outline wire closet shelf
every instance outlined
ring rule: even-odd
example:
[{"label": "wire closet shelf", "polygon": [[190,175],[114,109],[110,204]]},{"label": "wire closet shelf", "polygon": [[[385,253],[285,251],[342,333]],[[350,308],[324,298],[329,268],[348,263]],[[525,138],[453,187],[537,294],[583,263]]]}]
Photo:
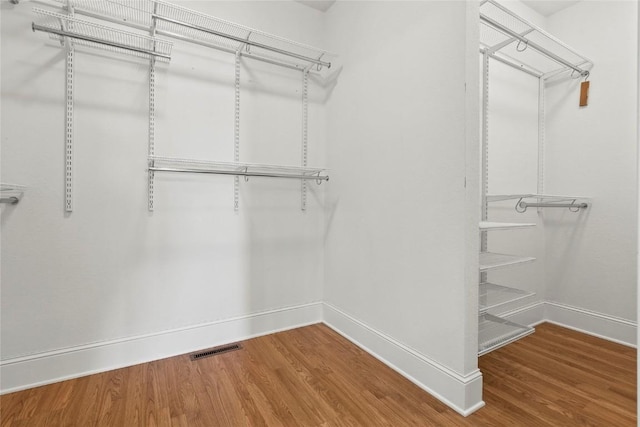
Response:
[{"label": "wire closet shelf", "polygon": [[37,8],[33,8],[34,12],[40,16],[40,22],[31,24],[33,31],[39,31],[49,33],[52,39],[63,42],[66,37],[73,39],[75,43],[88,46],[101,48],[145,58],[154,57],[162,61],[170,61],[172,43],[167,41],[157,39],[101,25],[95,23],[73,18],[69,16]]},{"label": "wire closet shelf", "polygon": [[186,173],[228,175],[245,177],[245,179],[252,177],[285,178],[298,179],[314,181],[319,184],[330,179],[326,174],[326,169],[303,167],[270,165],[266,164],[231,162],[218,162],[176,158],[153,156],[149,156],[149,172],[163,172]]},{"label": "wire closet shelf", "polygon": [[0,203],[5,204],[17,204],[22,198],[26,187],[22,185],[13,184],[7,183],[0,183]]},{"label": "wire closet shelf", "polygon": [[494,0],[482,0],[480,6],[480,51],[488,53],[490,57],[534,76],[546,79],[568,73],[573,77],[587,77],[592,66],[593,62],[545,31],[517,15]]},{"label": "wire closet shelf", "polygon": [[[153,27],[155,34],[232,53],[239,52],[242,56],[302,71],[320,71],[331,66],[329,58],[336,55],[325,50],[311,46],[208,15],[161,0],[69,0],[76,14],[87,16],[150,32]],[[68,0],[56,0],[67,5]]]}]

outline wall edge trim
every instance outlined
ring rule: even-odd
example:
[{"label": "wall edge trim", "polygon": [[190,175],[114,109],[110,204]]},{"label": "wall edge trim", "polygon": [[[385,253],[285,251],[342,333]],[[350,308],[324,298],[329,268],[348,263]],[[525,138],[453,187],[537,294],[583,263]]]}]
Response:
[{"label": "wall edge trim", "polygon": [[[460,374],[436,361],[405,345],[384,333],[370,326],[329,303],[324,302],[323,323],[383,363],[463,416],[467,416],[486,405],[482,399],[482,374],[478,368],[466,375]],[[433,381],[424,381],[425,377]],[[373,347],[379,347],[376,351]]]}]

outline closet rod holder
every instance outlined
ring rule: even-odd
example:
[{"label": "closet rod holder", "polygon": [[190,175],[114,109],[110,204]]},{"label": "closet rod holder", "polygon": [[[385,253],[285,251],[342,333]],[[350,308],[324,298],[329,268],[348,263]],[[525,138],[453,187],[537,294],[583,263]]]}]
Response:
[{"label": "closet rod holder", "polygon": [[549,51],[543,47],[528,39],[490,18],[481,14],[480,19],[502,32],[522,42],[527,44],[527,46],[536,50],[550,59],[571,69],[583,76],[587,76],[589,72],[574,65],[568,61]]},{"label": "closet rod holder", "polygon": [[116,43],[106,40],[96,38],[89,36],[66,31],[51,28],[32,23],[32,31],[40,31],[68,37],[85,41],[131,51],[168,59],[171,59],[170,55],[168,55],[148,50]]},{"label": "closet rod holder", "polygon": [[155,14],[152,14],[152,18],[189,28],[216,36],[232,40],[247,45],[271,51],[280,54],[298,59],[329,68],[331,67],[331,63],[291,52],[242,38],[234,36],[196,25],[190,24]]},{"label": "closet rod holder", "polygon": [[3,203],[10,204],[14,205],[18,203],[20,199],[17,197],[8,197],[6,198],[0,198],[0,203]]},{"label": "closet rod holder", "polygon": [[171,168],[149,167],[148,170],[154,172],[173,172],[190,173],[211,174],[215,174],[250,177],[252,176],[259,177],[284,178],[289,178],[309,180],[314,180],[320,182],[329,180],[329,176],[291,174],[287,174],[260,172],[229,171],[217,170],[187,169],[189,168]]}]

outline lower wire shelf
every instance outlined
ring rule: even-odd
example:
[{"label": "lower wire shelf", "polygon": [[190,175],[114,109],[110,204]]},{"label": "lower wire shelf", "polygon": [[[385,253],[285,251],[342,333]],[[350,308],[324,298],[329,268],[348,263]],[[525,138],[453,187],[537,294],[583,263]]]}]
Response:
[{"label": "lower wire shelf", "polygon": [[523,257],[519,256],[495,253],[487,252],[481,252],[479,257],[480,271],[482,272],[494,269],[535,261],[535,258],[531,257]]},{"label": "lower wire shelf", "polygon": [[520,300],[527,297],[535,295],[534,293],[518,289],[487,282],[479,284],[479,308],[480,314],[482,314],[489,310],[491,310],[502,305]]},{"label": "lower wire shelf", "polygon": [[490,314],[486,313],[479,316],[478,350],[478,356],[481,356],[515,341],[533,333],[535,329],[530,327],[524,326]]}]

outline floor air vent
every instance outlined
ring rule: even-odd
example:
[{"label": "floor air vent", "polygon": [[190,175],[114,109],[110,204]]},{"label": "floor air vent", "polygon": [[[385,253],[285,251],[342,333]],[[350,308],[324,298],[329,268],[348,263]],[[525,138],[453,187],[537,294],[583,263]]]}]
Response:
[{"label": "floor air vent", "polygon": [[231,344],[228,345],[217,347],[197,352],[190,355],[190,359],[193,361],[199,360],[204,358],[213,356],[232,351],[238,350],[242,348],[240,344]]}]

